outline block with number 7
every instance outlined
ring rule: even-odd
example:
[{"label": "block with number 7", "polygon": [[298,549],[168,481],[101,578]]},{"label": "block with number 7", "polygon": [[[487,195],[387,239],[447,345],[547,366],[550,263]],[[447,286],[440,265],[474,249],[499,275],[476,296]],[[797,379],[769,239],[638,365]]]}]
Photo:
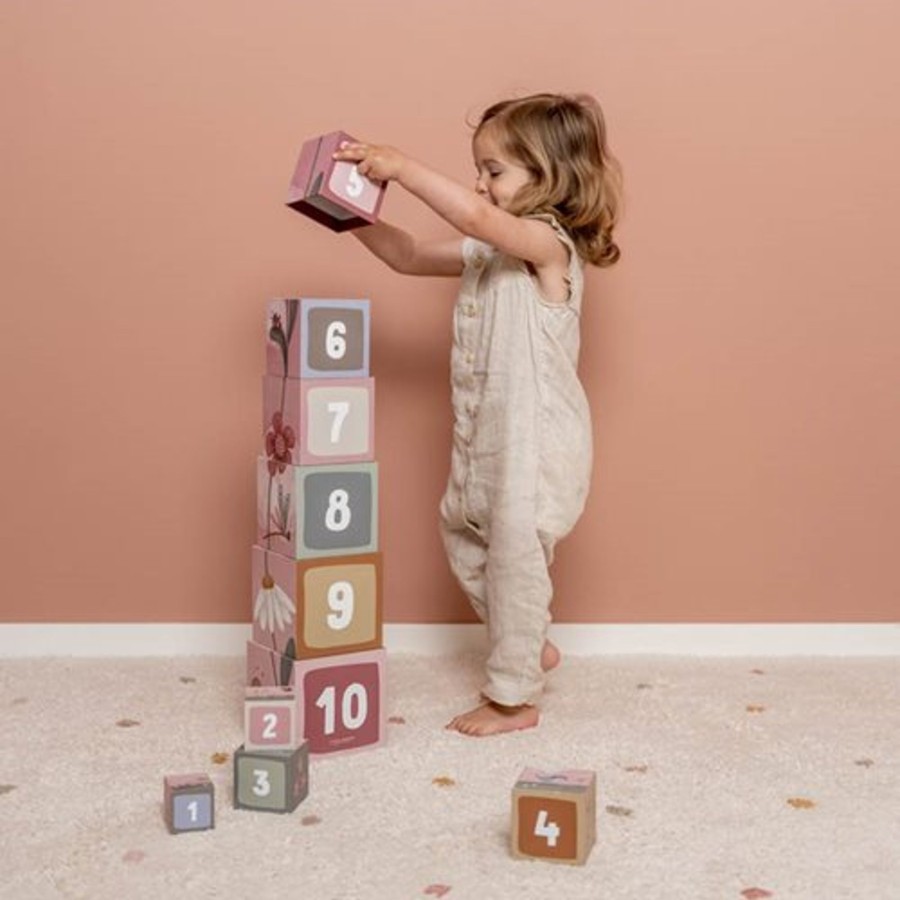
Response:
[{"label": "block with number 7", "polygon": [[594,772],[585,770],[543,771],[533,768],[526,768],[521,773],[512,791],[511,853],[516,858],[534,858],[577,865],[585,863],[595,840],[596,794],[596,778]]},{"label": "block with number 7", "polygon": [[378,649],[369,651],[295,661],[294,666],[294,687],[298,697],[298,711],[300,732],[308,742],[311,754],[334,754],[376,747],[384,741],[386,720],[385,687],[385,650]]}]

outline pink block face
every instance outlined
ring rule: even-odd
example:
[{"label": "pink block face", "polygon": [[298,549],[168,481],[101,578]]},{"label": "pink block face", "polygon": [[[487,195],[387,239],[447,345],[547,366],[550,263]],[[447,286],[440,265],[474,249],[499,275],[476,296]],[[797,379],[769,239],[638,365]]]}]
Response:
[{"label": "pink block face", "polygon": [[250,689],[245,700],[245,748],[249,750],[288,749],[295,747],[298,743],[296,723],[296,704],[292,693],[287,691],[282,692],[280,697],[271,693],[267,696],[259,696],[259,689]]},{"label": "pink block face", "polygon": [[305,465],[367,461],[374,459],[374,407],[375,383],[373,378],[355,379],[296,379],[268,375],[263,377],[263,416],[264,446],[267,457],[288,464]]},{"label": "pink block face", "polygon": [[278,686],[285,687],[292,685],[294,678],[293,659],[254,641],[248,641],[246,656],[246,686],[258,687]]},{"label": "pink block face", "polygon": [[594,780],[595,772],[588,770],[568,770],[552,771],[533,768],[525,768],[519,776],[519,782],[525,782],[552,786],[577,787],[590,787]]},{"label": "pink block face", "polygon": [[383,741],[385,728],[384,669],[385,651],[379,650],[296,662],[295,667],[295,682],[298,689],[302,736],[309,742],[310,752],[314,754],[332,754],[375,747]]},{"label": "pink block face", "polygon": [[352,137],[341,131],[334,131],[303,143],[288,192],[287,205],[338,232],[376,222],[386,186],[362,176],[354,163],[334,160],[333,155],[342,142],[355,142]]}]

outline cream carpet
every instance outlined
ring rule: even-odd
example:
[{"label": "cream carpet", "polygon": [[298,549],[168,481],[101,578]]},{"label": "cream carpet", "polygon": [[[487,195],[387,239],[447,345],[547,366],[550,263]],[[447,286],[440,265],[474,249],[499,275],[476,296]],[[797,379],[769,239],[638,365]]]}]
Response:
[{"label": "cream carpet", "polygon": [[[310,795],[292,815],[234,810],[231,801],[231,754],[242,741],[242,658],[0,660],[0,898],[300,898],[339,900],[445,897],[449,900],[689,900],[897,900],[900,896],[900,660],[798,659],[569,658],[553,677],[538,730],[475,740],[441,730],[444,722],[475,699],[479,661],[473,654],[432,658],[391,653],[388,658],[389,743],[376,750],[311,761]],[[597,774],[597,843],[583,868],[512,858],[508,855],[510,791],[523,767],[593,769]],[[216,829],[172,836],[165,830],[161,810],[163,775],[196,771],[208,772],[216,785]]]}]

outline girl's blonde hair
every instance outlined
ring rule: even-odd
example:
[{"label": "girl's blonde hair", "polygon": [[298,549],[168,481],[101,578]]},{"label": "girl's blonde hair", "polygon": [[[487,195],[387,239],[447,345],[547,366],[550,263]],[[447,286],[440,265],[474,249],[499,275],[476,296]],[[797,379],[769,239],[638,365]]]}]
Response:
[{"label": "girl's blonde hair", "polygon": [[620,249],[613,240],[613,230],[618,220],[621,197],[621,168],[608,148],[604,117],[599,103],[589,95],[562,95],[543,93],[493,104],[483,113],[475,131],[476,135],[487,127],[494,129],[505,151],[532,173],[532,181],[517,193],[510,211],[516,214],[551,213],[570,234],[580,257],[600,267],[612,266],[620,258]]}]

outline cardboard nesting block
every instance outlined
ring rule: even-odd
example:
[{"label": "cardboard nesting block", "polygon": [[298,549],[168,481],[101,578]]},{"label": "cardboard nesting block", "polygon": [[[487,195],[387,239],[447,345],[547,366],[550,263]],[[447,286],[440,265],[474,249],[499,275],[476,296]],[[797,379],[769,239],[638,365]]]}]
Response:
[{"label": "cardboard nesting block", "polygon": [[290,687],[269,686],[261,687],[245,687],[244,716],[244,748],[248,750],[284,750],[296,748],[301,742],[297,723],[295,694]]},{"label": "cardboard nesting block", "polygon": [[380,649],[369,651],[296,661],[294,665],[301,733],[308,742],[311,754],[335,754],[376,747],[384,741],[386,721],[385,687],[384,676],[386,652]]},{"label": "cardboard nesting block", "polygon": [[382,643],[382,555],[378,553],[296,560],[254,545],[251,569],[254,602],[253,619],[253,640],[257,645],[273,647],[278,654],[300,659],[379,648]]},{"label": "cardboard nesting block", "polygon": [[527,768],[521,773],[512,791],[512,807],[511,852],[516,858],[536,858],[577,865],[585,863],[595,840],[596,798],[596,777],[594,772],[585,770],[566,770],[554,773]]},{"label": "cardboard nesting block", "polygon": [[337,233],[373,223],[377,220],[387,183],[376,182],[359,174],[356,163],[334,159],[333,155],[342,142],[356,143],[355,139],[342,131],[335,131],[306,141],[303,145],[291,181],[286,202],[289,207],[306,215]]},{"label": "cardboard nesting block", "polygon": [[297,559],[375,552],[378,546],[378,471],[376,462],[322,466],[292,466],[259,457],[257,473],[257,541],[259,545],[280,554]]},{"label": "cardboard nesting block", "polygon": [[246,686],[251,687],[289,687],[293,685],[293,657],[249,639],[246,645]]},{"label": "cardboard nesting block", "polygon": [[272,300],[267,304],[266,323],[266,374],[285,377],[310,379],[323,378],[364,378],[369,376],[370,336],[370,305],[367,299],[344,299],[292,298]]},{"label": "cardboard nesting block", "polygon": [[164,818],[169,831],[173,834],[210,829],[214,828],[214,786],[208,776],[202,772],[184,775],[170,775],[164,777]]},{"label": "cardboard nesting block", "polygon": [[297,379],[268,375],[263,377],[263,427],[265,452],[269,460],[291,464],[307,465],[369,461],[374,458],[374,413],[375,379]]},{"label": "cardboard nesting block", "polygon": [[304,743],[294,749],[282,750],[249,750],[243,745],[234,752],[234,808],[283,813],[291,812],[308,796],[309,782],[309,753],[308,744]]}]

